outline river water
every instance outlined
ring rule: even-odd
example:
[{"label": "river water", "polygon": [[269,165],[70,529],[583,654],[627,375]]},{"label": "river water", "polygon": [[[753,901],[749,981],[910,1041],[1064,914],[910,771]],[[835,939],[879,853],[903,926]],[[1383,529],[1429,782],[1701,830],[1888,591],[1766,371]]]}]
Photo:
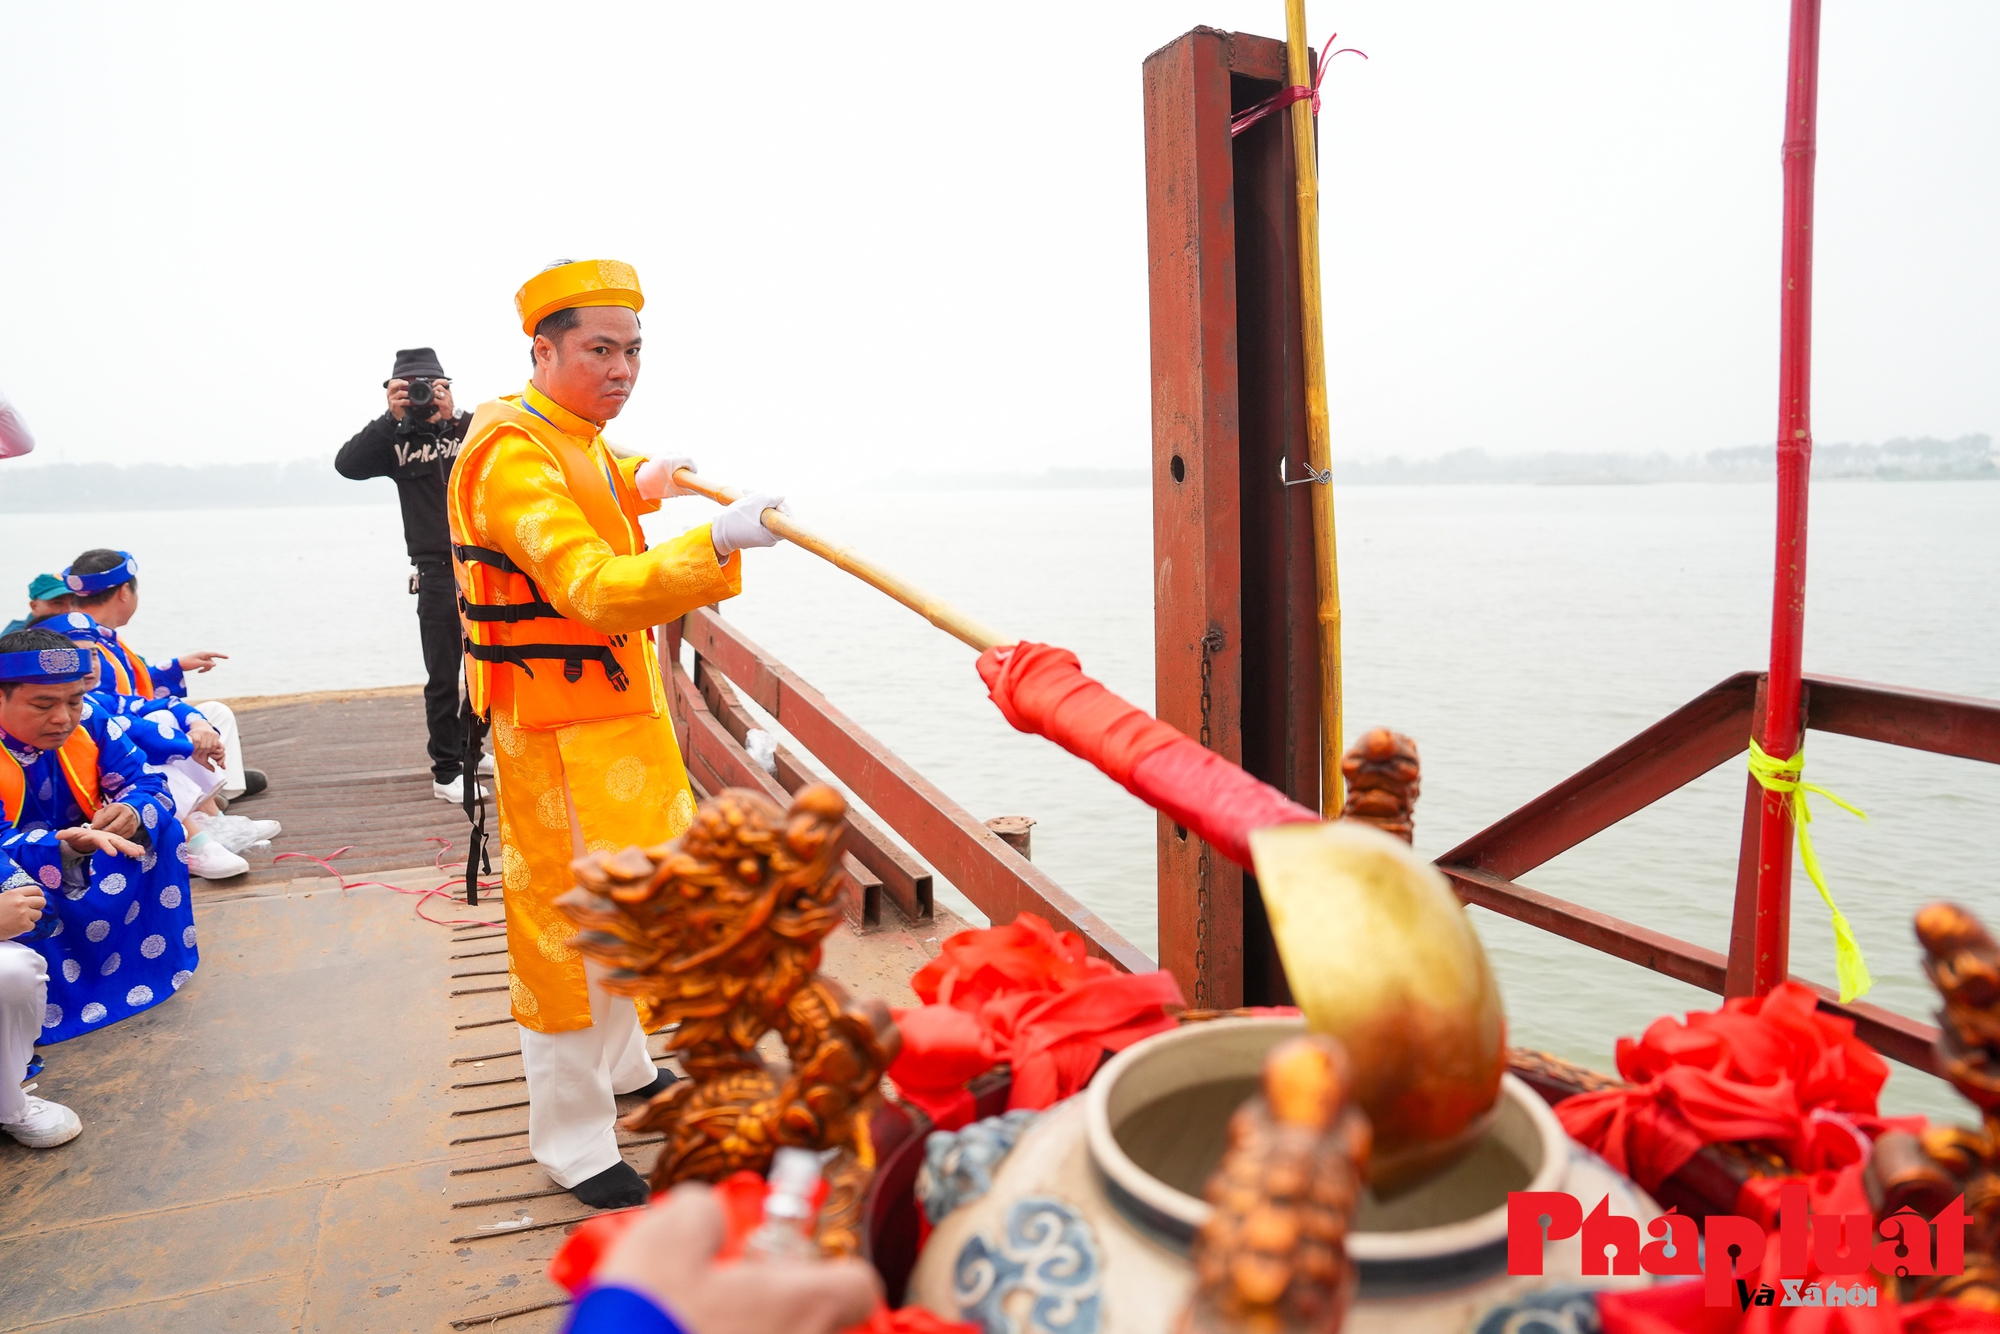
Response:
[{"label": "river water", "polygon": [[[1768,651],[1772,489],[1750,484],[1580,487],[1349,487],[1338,498],[1350,737],[1381,723],[1414,735],[1425,762],[1416,844],[1433,856],[1527,801],[1732,672],[1762,666]],[[1032,815],[1036,862],[1144,949],[1155,944],[1153,818],[1136,800],[1046,742],[1012,732],[985,699],[967,649],[800,550],[751,552],[747,592],[723,612],[978,816]],[[379,507],[5,516],[0,591],[95,545],[131,549],[143,559],[143,604],[129,637],[152,657],[209,647],[232,653],[201,693],[240,695],[407,683],[422,676],[398,516],[386,487]],[[878,558],[1006,632],[1075,648],[1087,670],[1139,705],[1151,704],[1150,498],[1143,489],[857,493],[794,498],[801,520]],[[1823,483],[1813,494],[1806,670],[1967,695],[2000,697],[2000,486],[1981,483]],[[2000,768],[1812,733],[1806,774],[1867,811],[1865,824],[1822,802],[1812,832],[1832,889],[1855,928],[1877,981],[1870,1001],[1926,1017],[1936,1001],[1917,966],[1910,915],[1927,900],[1954,897],[2000,927],[2000,902],[1984,841],[2000,832]],[[1735,761],[1523,878],[1531,886],[1710,947],[1726,949],[1744,779]],[[1664,1014],[1715,1005],[1711,995],[1476,909],[1472,914],[1500,975],[1513,1038],[1608,1070],[1615,1040]],[[1833,976],[1828,917],[1802,872],[1795,886],[1793,967],[1811,977]],[[1940,1082],[1897,1068],[1885,1105],[1963,1117],[1964,1105]],[[681,500],[648,522],[655,539],[704,520],[707,502]],[[383,738],[419,764],[421,738]]]}]

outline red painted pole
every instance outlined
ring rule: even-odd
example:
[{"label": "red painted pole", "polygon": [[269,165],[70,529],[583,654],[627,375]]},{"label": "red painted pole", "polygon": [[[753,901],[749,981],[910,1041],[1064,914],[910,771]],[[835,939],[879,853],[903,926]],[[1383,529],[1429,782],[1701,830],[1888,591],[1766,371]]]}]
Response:
[{"label": "red painted pole", "polygon": [[[1769,754],[1782,760],[1795,755],[1801,743],[1801,687],[1811,434],[1810,416],[1812,237],[1820,0],[1792,0],[1783,166],[1784,179],[1779,428],[1776,444],[1777,504],[1771,659],[1760,743]],[[1794,834],[1790,799],[1764,790],[1760,812],[1752,984],[1752,994],[1764,995],[1788,975],[1789,916]]]}]

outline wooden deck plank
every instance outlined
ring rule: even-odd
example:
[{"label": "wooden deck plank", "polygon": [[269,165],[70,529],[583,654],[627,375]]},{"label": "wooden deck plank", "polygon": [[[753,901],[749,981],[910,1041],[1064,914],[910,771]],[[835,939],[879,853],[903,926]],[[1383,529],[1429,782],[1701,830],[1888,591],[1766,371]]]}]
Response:
[{"label": "wooden deck plank", "polygon": [[[468,829],[461,809],[431,795],[423,700],[417,686],[382,690],[234,700],[246,764],[265,770],[271,785],[267,792],[232,803],[231,814],[278,821],[285,827],[270,847],[243,854],[251,864],[249,875],[219,884],[228,887],[279,883],[315,871],[311,864],[292,858],[276,860],[284,852],[326,857],[345,845],[350,849],[332,863],[345,875],[435,864],[441,840],[450,845],[445,861],[462,867]],[[489,800],[488,830],[497,835],[497,815]]]}]

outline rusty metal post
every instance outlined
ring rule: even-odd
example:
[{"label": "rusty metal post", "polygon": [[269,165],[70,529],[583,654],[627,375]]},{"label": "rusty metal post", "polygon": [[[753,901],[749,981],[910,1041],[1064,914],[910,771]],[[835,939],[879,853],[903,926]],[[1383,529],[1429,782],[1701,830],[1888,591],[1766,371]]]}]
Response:
[{"label": "rusty metal post", "polygon": [[1023,857],[1031,861],[1031,828],[1038,821],[1026,816],[1003,816],[990,818],[984,821],[985,826]]},{"label": "rusty metal post", "polygon": [[[1144,66],[1152,366],[1156,685],[1156,714],[1309,807],[1319,798],[1319,667],[1310,496],[1279,483],[1280,459],[1306,459],[1293,150],[1289,117],[1271,116],[1232,142],[1229,116],[1275,93],[1287,80],[1285,45],[1271,39],[1198,28],[1151,55]],[[1252,879],[1163,818],[1159,830],[1159,954],[1198,1009],[1281,1002],[1289,995]]]}]

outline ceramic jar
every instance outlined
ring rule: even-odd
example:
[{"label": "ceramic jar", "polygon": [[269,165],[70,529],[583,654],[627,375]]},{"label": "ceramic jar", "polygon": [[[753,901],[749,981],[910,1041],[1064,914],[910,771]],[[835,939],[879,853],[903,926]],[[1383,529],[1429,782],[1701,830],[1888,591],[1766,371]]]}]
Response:
[{"label": "ceramic jar", "polygon": [[[1298,1019],[1254,1018],[1189,1025],[1133,1045],[1104,1068],[1084,1093],[1046,1112],[991,1171],[991,1189],[938,1220],[912,1274],[909,1298],[943,1317],[973,1321],[991,1334],[1160,1334],[1173,1329],[1193,1289],[1187,1246],[1209,1210],[1199,1191],[1224,1149],[1227,1118],[1253,1090],[1265,1052],[1304,1026]],[[1343,1328],[1350,1334],[1462,1334],[1494,1307],[1553,1286],[1635,1286],[1650,1279],[1581,1278],[1581,1248],[1574,1237],[1546,1245],[1543,1277],[1506,1275],[1506,1194],[1511,1190],[1568,1191],[1590,1208],[1608,1194],[1611,1210],[1647,1222],[1661,1210],[1641,1189],[1569,1139],[1547,1105],[1521,1081],[1507,1076],[1499,1108],[1484,1139],[1451,1169],[1389,1201],[1365,1198],[1347,1247],[1360,1272],[1360,1292]]]}]

